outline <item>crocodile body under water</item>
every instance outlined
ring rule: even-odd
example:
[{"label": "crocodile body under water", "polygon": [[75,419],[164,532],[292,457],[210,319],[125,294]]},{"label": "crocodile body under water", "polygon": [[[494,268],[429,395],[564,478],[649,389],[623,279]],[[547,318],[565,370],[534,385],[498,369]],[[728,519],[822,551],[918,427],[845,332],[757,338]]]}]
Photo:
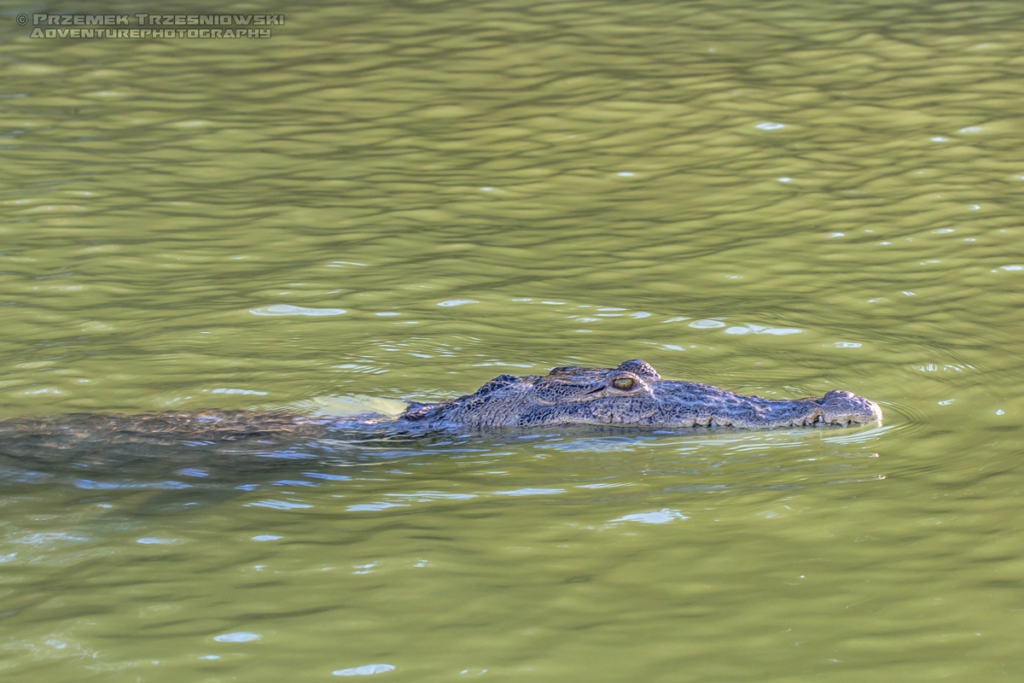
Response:
[{"label": "crocodile body under water", "polygon": [[67,448],[84,441],[108,445],[132,443],[179,445],[211,445],[225,442],[328,438],[341,431],[367,430],[377,434],[414,435],[435,432],[522,430],[578,426],[631,427],[654,429],[686,429],[698,427],[727,427],[747,429],[864,424],[881,419],[879,405],[844,390],[829,391],[823,397],[781,400],[742,395],[705,384],[662,379],[652,366],[641,360],[629,360],[610,370],[559,366],[543,377],[502,375],[485,383],[475,393],[433,404],[414,403],[395,418],[369,414],[345,418],[289,414],[281,411],[217,411],[182,413],[104,414],[75,414],[0,420],[0,444],[29,440],[40,446]]}]

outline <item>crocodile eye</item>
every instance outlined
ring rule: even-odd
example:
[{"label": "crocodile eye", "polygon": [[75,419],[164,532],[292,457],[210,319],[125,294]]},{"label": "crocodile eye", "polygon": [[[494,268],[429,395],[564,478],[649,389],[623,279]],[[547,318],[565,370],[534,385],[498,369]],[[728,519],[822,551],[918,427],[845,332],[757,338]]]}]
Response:
[{"label": "crocodile eye", "polygon": [[632,389],[635,385],[635,380],[631,378],[627,377],[621,377],[613,380],[612,384],[617,389],[626,391]]}]

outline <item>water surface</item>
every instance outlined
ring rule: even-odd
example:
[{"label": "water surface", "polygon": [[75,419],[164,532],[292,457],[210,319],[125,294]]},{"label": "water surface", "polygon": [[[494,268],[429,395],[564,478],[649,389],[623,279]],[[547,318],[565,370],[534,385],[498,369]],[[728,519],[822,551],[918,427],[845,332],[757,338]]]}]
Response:
[{"label": "water surface", "polygon": [[[882,404],[885,425],[849,430],[674,434],[544,434],[386,444],[318,443],[256,465],[186,445],[95,470],[0,452],[0,670],[5,680],[272,681],[372,674],[386,680],[813,681],[1013,679],[1024,674],[1021,425],[1024,167],[1019,95],[1024,9],[1013,3],[652,3],[363,3],[217,7],[217,12],[287,12],[269,40],[32,40],[6,4],[0,35],[0,417],[86,412],[287,407],[332,412],[375,401],[430,401],[464,394],[498,373],[536,374],[564,364],[611,366],[641,356],[665,375],[781,399],[845,388]],[[154,7],[119,2],[109,12],[152,12]],[[81,5],[57,3],[47,11],[82,12]]]}]

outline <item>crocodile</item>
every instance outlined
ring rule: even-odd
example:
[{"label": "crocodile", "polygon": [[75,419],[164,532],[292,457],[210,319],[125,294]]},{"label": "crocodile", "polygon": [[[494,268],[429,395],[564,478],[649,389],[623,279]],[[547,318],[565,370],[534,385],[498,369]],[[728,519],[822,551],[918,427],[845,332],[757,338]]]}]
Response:
[{"label": "crocodile", "polygon": [[58,415],[50,418],[14,418],[0,421],[0,446],[20,438],[62,449],[86,440],[98,445],[137,443],[176,445],[204,445],[245,440],[268,443],[289,437],[297,439],[329,438],[341,430],[369,429],[369,433],[401,435],[447,432],[519,430],[581,426],[669,429],[714,428],[761,429],[859,425],[881,420],[879,405],[845,390],[831,390],[821,397],[780,400],[740,394],[697,382],[664,380],[649,363],[635,358],[612,368],[556,367],[544,376],[501,375],[486,382],[474,393],[436,403],[412,403],[397,417],[370,415],[347,417],[290,414],[283,411],[216,411],[167,413]]}]

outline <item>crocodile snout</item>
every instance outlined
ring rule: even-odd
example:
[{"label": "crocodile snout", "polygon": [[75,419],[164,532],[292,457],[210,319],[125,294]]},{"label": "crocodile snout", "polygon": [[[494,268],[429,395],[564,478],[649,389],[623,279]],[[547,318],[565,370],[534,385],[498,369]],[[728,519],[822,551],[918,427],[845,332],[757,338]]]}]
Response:
[{"label": "crocodile snout", "polygon": [[871,401],[844,390],[833,390],[826,393],[819,403],[822,407],[822,415],[826,422],[842,424],[853,423],[862,424],[882,419],[882,412],[880,406]]}]

